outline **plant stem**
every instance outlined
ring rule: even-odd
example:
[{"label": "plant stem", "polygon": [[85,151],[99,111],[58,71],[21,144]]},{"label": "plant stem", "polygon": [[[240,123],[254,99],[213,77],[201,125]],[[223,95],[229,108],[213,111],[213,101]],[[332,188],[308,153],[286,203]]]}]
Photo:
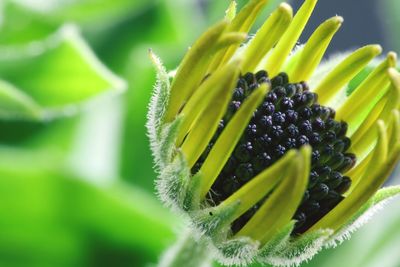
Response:
[{"label": "plant stem", "polygon": [[159,267],[181,267],[185,266],[196,267],[206,267],[211,266],[212,258],[209,251],[208,251],[206,242],[201,240],[199,241],[194,239],[194,235],[188,230],[185,234],[183,234],[177,242],[165,252],[158,266]]}]

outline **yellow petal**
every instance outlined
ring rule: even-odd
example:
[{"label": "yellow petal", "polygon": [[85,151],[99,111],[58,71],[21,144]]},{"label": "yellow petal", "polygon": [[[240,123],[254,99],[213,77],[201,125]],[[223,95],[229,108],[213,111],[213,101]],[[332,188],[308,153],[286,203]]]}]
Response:
[{"label": "yellow petal", "polygon": [[221,50],[222,48],[230,46],[236,44],[240,44],[247,39],[247,34],[243,33],[231,32],[232,33],[227,33],[223,35],[222,36],[216,45],[215,49],[217,50]]},{"label": "yellow petal", "polygon": [[203,183],[201,193],[201,197],[204,197],[210,189],[230,156],[248,124],[255,110],[260,104],[265,96],[267,89],[266,85],[263,85],[254,91],[245,101],[229,122],[214,145],[202,166],[200,170],[203,178]]},{"label": "yellow petal", "polygon": [[363,121],[361,125],[354,134],[349,133],[346,135],[352,139],[351,151],[357,155],[357,160],[362,160],[370,153],[374,146],[376,142],[377,138],[377,133],[371,130],[378,120],[381,120],[388,124],[388,120],[384,120],[381,118],[381,114],[387,104],[388,98],[387,96],[382,98],[369,113],[369,114]]},{"label": "yellow petal", "polygon": [[168,108],[166,115],[166,122],[172,121],[186,101],[193,93],[199,85],[204,77],[207,69],[212,59],[212,55],[216,52],[214,48],[217,41],[229,24],[227,21],[222,21],[211,28],[202,35],[191,48],[185,56],[180,65],[171,86],[170,98]]},{"label": "yellow petal", "polygon": [[287,153],[279,160],[271,166],[267,168],[257,176],[253,178],[238,190],[220,204],[216,209],[222,209],[233,204],[237,202],[239,203],[238,207],[232,217],[232,221],[236,219],[246,212],[249,209],[263,199],[276,185],[281,179],[286,170],[290,167],[291,163],[297,156],[295,151],[292,150]]},{"label": "yellow petal", "polygon": [[237,5],[236,1],[231,1],[231,2],[228,8],[225,13],[225,18],[230,21],[231,21],[235,18],[237,10]]},{"label": "yellow petal", "polygon": [[388,69],[394,67],[396,63],[397,57],[395,53],[389,53],[386,60],[379,65],[360,85],[349,97],[340,108],[336,111],[336,119],[346,121],[349,125],[348,133],[347,134],[351,136],[358,128],[368,115],[373,108],[386,93],[389,89],[390,80],[388,74]]},{"label": "yellow petal", "polygon": [[263,25],[252,40],[246,49],[244,53],[243,59],[244,59],[242,67],[243,73],[249,72],[253,72],[264,57],[280,39],[282,35],[286,30],[292,19],[293,11],[290,5],[283,3],[271,15]]},{"label": "yellow petal", "polygon": [[[226,31],[231,32],[237,32],[248,33],[250,29],[254,23],[259,13],[262,9],[270,0],[252,0],[244,7],[243,7],[239,13],[232,21],[232,22]],[[233,45],[221,51],[215,56],[211,65],[208,72],[212,72],[224,64],[229,61],[232,56],[239,47],[239,45]]]},{"label": "yellow petal", "polygon": [[271,77],[276,76],[280,71],[288,56],[297,42],[315,7],[317,0],[306,0],[295,16],[292,22],[287,30],[284,34],[271,54],[268,58],[265,68],[269,73]]},{"label": "yellow petal", "polygon": [[361,48],[357,50],[345,59],[328,74],[318,85],[313,91],[319,95],[319,102],[323,105],[327,105],[332,98],[339,93],[339,91],[359,73],[368,63],[382,52],[381,46],[377,45],[370,45]]},{"label": "yellow petal", "polygon": [[267,243],[280,229],[290,222],[300,204],[307,186],[311,162],[310,163],[311,147],[306,146],[301,149],[297,160],[293,161],[291,167],[287,169],[286,176],[266,200],[255,214],[237,234],[237,236],[247,236],[255,240],[259,240],[263,244]]},{"label": "yellow petal", "polygon": [[393,110],[391,120],[390,125],[388,128],[389,142],[389,146],[390,150],[395,147],[397,143],[400,143],[399,138],[400,140],[400,114],[399,110]]},{"label": "yellow petal", "polygon": [[182,146],[182,151],[187,161],[189,167],[191,168],[199,158],[212,138],[217,128],[220,121],[227,109],[232,96],[232,93],[236,83],[237,79],[232,79],[230,80],[226,80],[225,86],[221,86],[213,99],[209,100],[206,107],[204,109],[200,114],[198,119],[187,136]]},{"label": "yellow petal", "polygon": [[397,154],[393,154],[388,157],[388,141],[385,126],[381,120],[378,124],[379,137],[377,145],[375,149],[374,154],[371,160],[374,164],[370,164],[367,168],[360,181],[349,196],[348,196],[332,210],[307,231],[309,232],[320,229],[330,229],[337,230],[351,218],[353,214],[355,214],[375,193],[379,189],[390,174],[394,167],[399,157],[400,144],[398,142],[394,150]]},{"label": "yellow petal", "polygon": [[293,71],[288,72],[291,82],[299,82],[308,80],[311,76],[321,61],[333,37],[343,23],[343,17],[336,16],[326,21],[320,25],[310,38],[301,52],[297,60]]},{"label": "yellow petal", "polygon": [[183,141],[185,137],[196,120],[201,114],[207,106],[212,99],[216,99],[217,95],[224,91],[231,86],[232,82],[237,80],[239,75],[239,70],[238,68],[239,62],[235,61],[221,69],[217,71],[210,77],[205,81],[202,84],[196,91],[186,104],[181,112],[183,116],[183,120],[179,132],[177,139],[177,145],[179,146]]}]

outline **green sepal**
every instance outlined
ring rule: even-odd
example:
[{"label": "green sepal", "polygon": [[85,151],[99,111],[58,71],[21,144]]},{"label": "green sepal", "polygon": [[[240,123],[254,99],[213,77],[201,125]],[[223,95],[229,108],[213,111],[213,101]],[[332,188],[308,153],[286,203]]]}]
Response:
[{"label": "green sepal", "polygon": [[173,122],[167,124],[163,127],[161,132],[159,146],[157,156],[159,158],[161,165],[160,167],[168,165],[172,160],[173,156],[174,153],[176,149],[175,144],[176,140],[183,118],[182,116],[178,116]]},{"label": "green sepal", "polygon": [[258,262],[268,264],[267,258],[271,256],[269,255],[272,255],[278,250],[285,246],[286,243],[290,240],[292,231],[293,231],[296,222],[294,219],[285,226],[271,238],[269,242],[268,242],[261,248],[258,256],[257,259]]},{"label": "green sepal", "polygon": [[214,207],[205,208],[195,211],[190,214],[193,220],[196,229],[200,230],[200,232],[208,236],[212,237],[214,241],[219,242],[217,241],[225,240],[229,233],[233,215],[234,215],[239,205],[239,201],[230,204],[224,207],[224,209],[217,209]]},{"label": "green sepal", "polygon": [[248,237],[241,237],[225,241],[221,243],[217,244],[217,260],[226,266],[238,265],[241,266],[247,266],[253,262],[256,257],[259,250],[260,245],[258,241],[253,240]]},{"label": "green sepal", "polygon": [[183,153],[178,149],[174,158],[166,167],[162,169],[156,182],[156,186],[158,195],[161,200],[166,204],[172,208],[176,210],[181,210],[184,204],[185,199],[185,195],[187,191],[188,182],[190,177],[190,170],[184,157]]},{"label": "green sepal", "polygon": [[147,122],[146,127],[147,127],[152,148],[159,142],[161,141],[161,135],[163,123],[163,119],[167,108],[169,96],[170,88],[170,82],[168,74],[159,57],[154,54],[151,49],[149,52],[149,56],[154,66],[156,73],[157,80],[150,103],[148,112],[147,117]]},{"label": "green sepal", "polygon": [[200,209],[200,203],[201,199],[200,198],[200,194],[203,176],[202,176],[201,172],[199,172],[194,175],[190,177],[187,188],[187,192],[186,192],[183,205],[183,210],[188,211],[196,210]]},{"label": "green sepal", "polygon": [[338,230],[336,232],[330,239],[327,246],[334,247],[339,243],[339,244],[346,240],[350,238],[351,234],[365,224],[379,211],[385,206],[385,204],[395,197],[400,195],[400,186],[392,186],[381,189],[367,202],[359,209],[345,225]]},{"label": "green sepal", "polygon": [[299,266],[303,262],[309,260],[325,247],[326,242],[333,233],[333,230],[327,229],[321,229],[319,230],[303,234],[300,237],[292,238],[288,241],[282,244],[280,248],[273,253],[267,257],[265,257],[263,261],[272,265],[281,266]]}]

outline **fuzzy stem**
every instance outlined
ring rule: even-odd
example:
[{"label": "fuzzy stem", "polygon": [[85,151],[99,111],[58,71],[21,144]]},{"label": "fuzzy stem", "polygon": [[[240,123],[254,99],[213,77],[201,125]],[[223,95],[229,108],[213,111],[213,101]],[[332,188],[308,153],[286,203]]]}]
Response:
[{"label": "fuzzy stem", "polygon": [[157,267],[180,267],[184,266],[199,267],[207,267],[211,266],[212,258],[208,250],[206,242],[201,240],[195,240],[194,236],[189,230],[184,234],[183,234],[177,242],[165,252],[160,261]]}]

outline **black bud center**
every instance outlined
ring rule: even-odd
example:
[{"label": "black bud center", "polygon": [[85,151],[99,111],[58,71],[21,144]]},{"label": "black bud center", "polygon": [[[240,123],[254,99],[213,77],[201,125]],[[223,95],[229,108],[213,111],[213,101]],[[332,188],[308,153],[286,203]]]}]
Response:
[{"label": "black bud center", "polygon": [[[256,88],[265,83],[270,85],[271,89],[265,97],[263,102],[255,111],[251,120],[229,159],[213,186],[208,195],[208,201],[215,206],[220,203],[262,171],[273,164],[291,149],[299,148],[309,143],[312,147],[312,164],[308,187],[294,217],[297,221],[293,234],[303,233],[344,199],[343,195],[351,185],[351,179],[343,175],[354,166],[356,161],[355,155],[347,152],[351,144],[350,138],[346,137],[347,123],[335,121],[335,111],[331,108],[323,106],[318,104],[318,96],[310,91],[308,86],[305,82],[297,83],[290,83],[287,74],[282,73],[270,80],[266,71],[260,71],[255,74],[247,73],[240,77],[227,112],[221,120],[218,129],[206,150],[192,169],[192,173],[196,173],[201,167],[209,152],[225,127],[244,101]],[[265,199],[253,207],[233,223],[232,229],[234,233],[240,230],[254,214],[262,204]]]}]

